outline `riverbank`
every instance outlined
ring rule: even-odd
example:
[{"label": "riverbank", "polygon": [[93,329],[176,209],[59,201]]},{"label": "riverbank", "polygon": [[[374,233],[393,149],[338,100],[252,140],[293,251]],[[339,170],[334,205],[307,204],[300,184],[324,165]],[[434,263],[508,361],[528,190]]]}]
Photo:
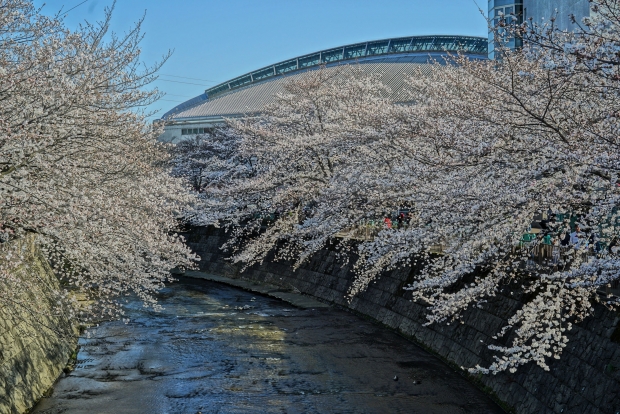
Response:
[{"label": "riverbank", "polygon": [[181,276],[212,281],[229,285],[251,292],[257,293],[281,300],[303,309],[320,308],[328,308],[330,305],[298,292],[293,292],[284,289],[280,286],[268,283],[259,283],[254,281],[250,281],[242,279],[236,279],[225,276],[212,274],[198,271],[187,271],[176,274]]},{"label": "riverbank", "polygon": [[24,257],[24,264],[12,272],[11,276],[22,280],[29,289],[11,297],[12,306],[0,306],[0,413],[21,414],[29,410],[50,388],[61,374],[76,347],[77,341],[77,331],[66,316],[58,313],[54,301],[48,293],[59,288],[59,282],[51,268],[38,250],[35,237],[31,235],[19,240],[1,245],[2,249],[8,249]]},{"label": "riverbank", "polygon": [[[268,256],[263,264],[253,266],[241,273],[239,267],[229,263],[220,248],[228,239],[223,229],[196,227],[184,234],[191,248],[201,257],[200,270],[206,273],[259,284],[264,283],[280,287],[283,291],[296,291],[313,298],[347,308],[383,324],[416,341],[457,367],[489,366],[493,355],[487,348],[493,337],[506,323],[507,318],[523,305],[526,299],[516,286],[507,286],[481,308],[468,309],[463,315],[462,324],[436,324],[426,327],[426,308],[421,304],[411,301],[411,292],[402,289],[414,279],[416,269],[402,268],[384,274],[350,302],[344,298],[353,279],[352,260],[345,264],[339,260],[336,252],[326,249],[320,251],[295,271],[291,263],[274,261]],[[532,363],[522,367],[514,374],[505,372],[494,375],[480,375],[477,379],[481,386],[519,413],[607,414],[620,412],[620,315],[597,305],[594,314],[568,332],[569,343],[560,360],[549,360],[550,371],[546,371]]]}]

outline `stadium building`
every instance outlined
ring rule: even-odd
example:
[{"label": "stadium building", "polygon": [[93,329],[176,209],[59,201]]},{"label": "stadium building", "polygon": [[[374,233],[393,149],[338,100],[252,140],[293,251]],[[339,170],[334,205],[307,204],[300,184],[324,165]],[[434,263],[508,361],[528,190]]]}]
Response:
[{"label": "stadium building", "polygon": [[164,114],[162,118],[165,122],[165,130],[159,140],[167,142],[174,142],[200,134],[216,125],[223,123],[225,118],[232,118],[259,113],[264,106],[274,101],[274,96],[283,90],[285,82],[308,71],[316,70],[324,66],[336,76],[342,73],[342,65],[354,65],[365,73],[376,74],[392,90],[392,98],[397,101],[405,81],[410,76],[415,73],[431,71],[431,61],[444,62],[449,55],[460,52],[472,59],[488,59],[488,39],[480,37],[450,36],[416,36],[411,37],[380,40],[337,47],[297,57],[265,67],[237,77],[208,89],[204,93],[181,104]]},{"label": "stadium building", "polygon": [[[325,66],[327,70],[337,72],[342,65],[355,65],[364,72],[381,76],[382,81],[394,92],[392,98],[397,102],[406,78],[412,74],[431,70],[430,61],[443,62],[445,57],[456,52],[462,52],[472,59],[495,59],[495,41],[491,30],[488,38],[457,36],[419,36],[379,40],[337,47],[301,56],[267,66],[224,82],[181,104],[164,114],[165,131],[159,139],[168,142],[174,142],[197,135],[214,126],[223,123],[224,119],[259,113],[264,106],[274,101],[274,96],[283,90],[284,83],[292,77],[301,76],[305,72]],[[571,15],[578,22],[590,15],[590,0],[488,0],[488,11],[491,24],[496,25],[503,19],[513,23],[528,21],[544,25],[553,16],[555,27],[561,30],[574,30]],[[519,48],[523,42],[517,38],[503,39],[504,44],[510,48]]]}]

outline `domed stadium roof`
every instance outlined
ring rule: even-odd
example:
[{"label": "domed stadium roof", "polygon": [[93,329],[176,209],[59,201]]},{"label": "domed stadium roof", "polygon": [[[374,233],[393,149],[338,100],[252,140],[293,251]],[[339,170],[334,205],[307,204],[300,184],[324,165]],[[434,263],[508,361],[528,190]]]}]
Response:
[{"label": "domed stadium roof", "polygon": [[[412,37],[388,39],[359,43],[321,51],[297,57],[259,69],[227,81],[208,89],[203,93],[175,107],[164,114],[162,118],[166,123],[169,137],[162,137],[164,141],[173,140],[170,129],[178,129],[185,125],[204,125],[221,123],[224,118],[241,116],[260,112],[263,107],[273,101],[276,94],[284,91],[283,87],[286,82],[308,71],[324,67],[338,75],[342,65],[355,65],[361,72],[380,75],[380,80],[389,87],[392,92],[391,99],[398,100],[406,78],[415,73],[427,73],[431,70],[430,61],[443,62],[443,58],[458,52],[463,53],[473,59],[487,59],[488,39],[479,37],[451,36],[416,36]],[[202,133],[197,128],[178,131],[184,135]]]}]

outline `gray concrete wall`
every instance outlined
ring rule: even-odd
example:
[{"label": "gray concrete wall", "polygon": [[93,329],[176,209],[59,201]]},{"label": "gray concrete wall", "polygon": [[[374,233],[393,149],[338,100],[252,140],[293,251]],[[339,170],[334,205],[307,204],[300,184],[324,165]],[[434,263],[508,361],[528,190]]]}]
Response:
[{"label": "gray concrete wall", "polygon": [[583,18],[590,15],[589,0],[524,0],[523,4],[524,8],[525,19],[532,18],[534,22],[539,24],[544,21],[548,22],[551,17],[556,17],[555,25],[562,30],[575,30],[576,26],[572,24],[569,18],[569,14],[574,14],[578,22],[581,22]]},{"label": "gray concrete wall", "polygon": [[171,143],[178,143],[182,138],[186,137],[181,135],[182,129],[182,125],[173,125],[169,126],[166,126],[163,132],[158,139],[160,142]]},{"label": "gray concrete wall", "polygon": [[[55,303],[51,300],[37,301],[30,306],[0,306],[0,413],[22,414],[30,409],[54,383],[61,374],[77,344],[77,336],[74,328],[67,318],[62,315],[49,316],[55,312]],[[57,279],[49,265],[37,250],[34,237],[29,237],[12,243],[17,245],[26,259],[24,264],[13,275],[22,279],[28,287],[19,296],[18,301],[34,302],[36,297],[44,297],[49,290],[58,288],[59,284]]]},{"label": "gray concrete wall", "polygon": [[183,129],[210,129],[225,125],[225,123],[220,119],[216,121],[207,121],[203,122],[197,121],[180,122],[182,121],[168,123],[165,127],[163,133],[158,137],[158,141],[168,143],[178,143],[183,140],[192,139],[201,134],[193,134],[193,133],[182,135]]},{"label": "gray concrete wall", "polygon": [[[504,325],[508,317],[522,305],[522,297],[518,295],[501,294],[489,301],[483,309],[471,309],[464,313],[464,324],[449,325],[441,324],[424,327],[426,310],[424,305],[410,301],[410,294],[402,288],[410,282],[415,269],[406,268],[386,273],[349,304],[344,297],[353,277],[350,264],[343,266],[338,260],[335,252],[326,249],[318,253],[305,265],[293,273],[290,263],[266,261],[263,265],[253,267],[241,274],[237,266],[230,265],[219,248],[227,238],[221,229],[207,228],[196,228],[186,233],[189,245],[201,256],[200,268],[204,271],[225,276],[259,282],[267,282],[304,293],[368,316],[408,336],[457,366],[488,365],[491,361],[491,354],[485,345]],[[620,413],[620,316],[597,306],[596,314],[574,328],[569,334],[570,342],[561,359],[550,361],[551,371],[546,372],[534,364],[523,366],[516,374],[505,373],[474,378],[484,388],[519,413],[607,414]]]}]

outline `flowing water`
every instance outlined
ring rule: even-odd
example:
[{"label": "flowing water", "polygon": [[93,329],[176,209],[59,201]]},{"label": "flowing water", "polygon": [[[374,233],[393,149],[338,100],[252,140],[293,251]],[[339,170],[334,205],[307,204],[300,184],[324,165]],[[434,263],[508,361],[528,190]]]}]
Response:
[{"label": "flowing water", "polygon": [[145,308],[135,299],[127,304],[130,323],[114,322],[103,323],[81,339],[76,369],[58,381],[51,396],[42,400],[34,410],[37,414],[76,413],[100,414],[149,413],[474,413],[503,413],[500,408],[461,376],[430,354],[393,332],[345,311],[331,308],[301,309],[280,301],[205,280],[184,279],[162,290],[159,300],[166,309],[157,313]]}]

